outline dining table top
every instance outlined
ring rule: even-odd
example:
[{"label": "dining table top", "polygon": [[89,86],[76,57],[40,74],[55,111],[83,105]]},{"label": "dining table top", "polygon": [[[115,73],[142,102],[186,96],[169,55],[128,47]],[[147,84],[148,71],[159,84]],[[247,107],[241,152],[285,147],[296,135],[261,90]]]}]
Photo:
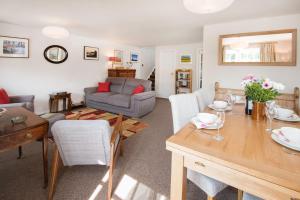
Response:
[{"label": "dining table top", "polygon": [[[217,141],[213,139],[213,135],[217,134],[217,130],[198,129],[190,122],[177,133],[169,138],[166,143],[168,149],[174,151],[178,150],[187,154],[201,157],[214,162],[250,175],[258,177],[270,182],[287,187],[288,188],[300,192],[300,152],[288,149],[277,143],[271,138],[271,134],[266,131],[267,125],[267,120],[259,121],[253,120],[250,116],[245,114],[244,109],[244,105],[235,105],[231,111],[226,112],[226,117],[224,125],[219,131],[225,139],[221,141]],[[285,122],[273,119],[273,128],[290,127],[295,127],[300,128],[300,123],[292,122]],[[216,112],[207,107],[204,112],[213,113]]]}]

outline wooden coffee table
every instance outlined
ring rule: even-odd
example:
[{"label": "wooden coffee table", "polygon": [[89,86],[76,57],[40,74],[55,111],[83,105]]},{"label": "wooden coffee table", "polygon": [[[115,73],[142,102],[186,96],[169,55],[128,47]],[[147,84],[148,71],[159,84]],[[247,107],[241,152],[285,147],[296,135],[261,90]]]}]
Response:
[{"label": "wooden coffee table", "polygon": [[[48,121],[38,116],[22,107],[15,107],[13,108],[7,108],[7,112],[0,116],[0,153],[6,151],[17,148],[22,145],[30,143],[40,139],[42,140],[43,163],[44,179],[44,186],[46,189],[48,182],[48,160],[47,156],[48,146],[48,134],[47,136],[48,128]],[[11,122],[11,118],[17,116],[21,116],[19,115],[23,115],[27,117],[26,121],[22,123],[13,125]]]}]

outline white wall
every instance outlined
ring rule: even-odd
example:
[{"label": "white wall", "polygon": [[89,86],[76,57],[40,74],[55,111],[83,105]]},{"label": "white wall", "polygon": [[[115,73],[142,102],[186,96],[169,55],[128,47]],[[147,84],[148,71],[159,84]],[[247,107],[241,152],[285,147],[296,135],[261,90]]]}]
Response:
[{"label": "white wall", "polygon": [[[254,74],[260,77],[268,77],[277,81],[281,82],[286,85],[286,92],[291,92],[295,86],[300,86],[300,47],[299,43],[300,39],[299,33],[300,27],[300,14],[296,15],[282,16],[249,20],[238,21],[227,23],[218,24],[205,26],[204,29],[203,48],[204,52],[204,67],[203,72],[204,88],[213,91],[215,81],[220,82],[223,87],[236,88],[240,89],[240,82],[243,77],[248,74]],[[230,34],[247,32],[264,31],[283,29],[290,29],[293,28],[298,28],[297,61],[297,66],[290,67],[286,66],[222,66],[218,65],[218,36],[224,34]]]},{"label": "white wall", "polygon": [[[160,66],[160,52],[166,50],[174,50],[176,53],[176,58],[174,70],[174,75],[175,73],[175,69],[180,68],[192,69],[193,73],[192,77],[193,79],[193,84],[192,89],[195,90],[197,89],[197,83],[196,79],[198,76],[196,68],[198,63],[197,62],[197,56],[198,52],[202,49],[202,43],[194,43],[190,44],[175,45],[161,46],[157,46],[155,50],[155,65],[157,69],[156,72],[156,86],[157,96],[162,97],[166,96],[165,95],[160,93],[159,87],[160,88],[161,87],[159,81],[159,77],[163,78],[168,77],[170,76],[165,74],[160,74],[161,70],[159,68],[164,66]],[[180,63],[180,56],[183,54],[191,54],[192,56],[192,64],[184,64]],[[174,84],[171,88],[175,91],[175,86]],[[175,75],[173,78],[174,78],[175,81]]]},{"label": "white wall", "polygon": [[[62,40],[53,40],[46,37],[41,34],[41,30],[27,27],[0,23],[0,35],[29,38],[30,40],[30,58],[0,58],[0,86],[6,89],[9,95],[17,95],[34,94],[36,98],[35,103],[36,113],[41,113],[48,112],[48,104],[49,94],[56,91],[67,91],[72,93],[72,98],[74,102],[80,102],[83,98],[83,88],[91,86],[96,86],[97,82],[105,80],[107,76],[107,68],[109,64],[107,61],[107,56],[112,56],[114,49],[124,50],[124,62],[129,61],[130,51],[140,52],[140,49],[136,47],[115,44],[107,41],[101,41],[91,38],[83,37],[71,34],[69,38]],[[55,44],[60,45],[66,48],[69,54],[68,58],[64,63],[58,64],[52,64],[45,60],[43,54],[45,47]],[[100,53],[100,57],[99,61],[87,60],[83,60],[83,46],[88,46],[99,47]],[[133,65],[137,70],[137,74],[141,74],[140,62]]]}]

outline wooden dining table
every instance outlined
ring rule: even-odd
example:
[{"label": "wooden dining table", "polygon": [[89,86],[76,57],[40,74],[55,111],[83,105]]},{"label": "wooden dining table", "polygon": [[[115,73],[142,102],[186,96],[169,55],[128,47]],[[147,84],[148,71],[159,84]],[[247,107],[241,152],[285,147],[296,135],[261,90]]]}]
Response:
[{"label": "wooden dining table", "polygon": [[[178,132],[166,140],[166,149],[172,152],[171,191],[170,196],[171,200],[186,200],[186,170],[190,169],[222,182],[243,191],[265,199],[276,200],[293,200],[300,199],[300,152],[295,151],[284,147],[273,140],[270,133],[266,131],[267,125],[267,120],[256,121],[244,113],[244,105],[235,105],[232,111],[226,112],[226,117],[224,125],[219,131],[225,139],[221,141],[214,140],[213,137],[218,132],[215,130],[199,130],[190,122]],[[272,125],[274,129],[286,126],[300,128],[300,123],[285,122],[274,119]],[[208,108],[204,111],[214,113],[211,109]]]}]

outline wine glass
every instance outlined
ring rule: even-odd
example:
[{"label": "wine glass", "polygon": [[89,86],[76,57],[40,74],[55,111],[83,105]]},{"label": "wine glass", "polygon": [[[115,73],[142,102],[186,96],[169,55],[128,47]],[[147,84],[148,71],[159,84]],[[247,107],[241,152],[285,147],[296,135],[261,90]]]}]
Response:
[{"label": "wine glass", "polygon": [[217,110],[216,116],[217,114],[217,119],[216,123],[217,127],[218,130],[217,135],[216,134],[213,138],[218,141],[222,141],[224,138],[220,133],[220,128],[224,125],[225,121],[225,111],[223,110],[219,110],[218,112]]},{"label": "wine glass", "polygon": [[275,102],[276,101],[270,100],[272,101],[267,101],[266,104],[265,112],[268,119],[268,129],[267,127],[266,131],[271,132],[272,132],[272,122],[273,118],[277,115],[277,106]]}]

